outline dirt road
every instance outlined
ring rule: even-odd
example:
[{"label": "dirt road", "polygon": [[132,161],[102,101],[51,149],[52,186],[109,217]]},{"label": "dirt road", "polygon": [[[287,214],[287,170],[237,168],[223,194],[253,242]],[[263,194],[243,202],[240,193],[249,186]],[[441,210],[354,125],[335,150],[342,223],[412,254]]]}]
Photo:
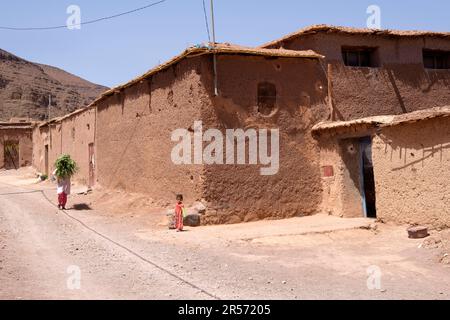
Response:
[{"label": "dirt road", "polygon": [[[283,234],[283,222],[274,223],[269,221],[237,226],[202,227],[182,233],[174,233],[152,223],[148,215],[125,214],[115,215],[90,209],[59,211],[45,198],[54,199],[54,189],[39,193],[33,188],[6,185],[0,181],[0,299],[265,299],[450,299],[450,268],[435,261],[435,251],[418,248],[422,240],[408,240],[402,227],[380,226],[378,232],[364,229],[336,230],[332,232],[292,233],[292,222],[318,229],[323,218],[286,221],[290,226],[288,234]],[[380,288],[369,288],[367,284],[371,265],[380,269]],[[70,201],[81,201],[75,197]]]},{"label": "dirt road", "polygon": [[[202,291],[200,287],[195,287],[179,279],[177,275],[161,269],[135,254],[106,239],[59,211],[40,193],[4,185],[0,185],[0,248],[1,252],[0,265],[0,298],[15,299],[133,299],[153,299],[184,298],[206,299],[214,297]],[[78,267],[81,275],[79,290],[68,288],[74,283],[71,279]]]}]

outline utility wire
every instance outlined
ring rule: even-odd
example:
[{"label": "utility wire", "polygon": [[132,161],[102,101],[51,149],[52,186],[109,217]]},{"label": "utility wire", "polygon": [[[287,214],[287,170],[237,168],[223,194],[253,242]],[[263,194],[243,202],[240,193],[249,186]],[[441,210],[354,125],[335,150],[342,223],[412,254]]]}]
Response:
[{"label": "utility wire", "polygon": [[[69,26],[79,26],[91,24],[96,23],[101,21],[113,19],[119,17],[133,13],[144,10],[146,9],[168,1],[169,0],[161,0],[156,2],[155,2],[139,8],[113,15],[91,20],[77,24],[72,24]],[[14,27],[0,26],[0,30],[24,31],[41,30],[51,30],[67,28],[67,25],[59,25],[61,26],[38,27]]]},{"label": "utility wire", "polygon": [[211,39],[210,32],[208,19],[206,7],[205,0],[201,0],[203,1],[203,8],[205,21],[207,34],[208,36],[208,41],[211,42]]}]

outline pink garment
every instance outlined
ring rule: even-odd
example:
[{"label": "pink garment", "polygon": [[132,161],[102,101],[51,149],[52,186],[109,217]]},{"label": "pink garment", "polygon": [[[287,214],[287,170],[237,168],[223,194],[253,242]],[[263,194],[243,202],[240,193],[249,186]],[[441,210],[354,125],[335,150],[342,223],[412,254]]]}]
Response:
[{"label": "pink garment", "polygon": [[183,225],[183,207],[184,207],[182,203],[177,203],[175,209],[175,226],[177,230],[182,231],[184,226]]}]

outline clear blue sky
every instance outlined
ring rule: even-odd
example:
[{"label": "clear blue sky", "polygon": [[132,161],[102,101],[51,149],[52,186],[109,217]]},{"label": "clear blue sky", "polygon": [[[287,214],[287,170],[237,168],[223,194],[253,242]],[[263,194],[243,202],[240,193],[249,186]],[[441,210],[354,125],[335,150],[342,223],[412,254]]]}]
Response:
[{"label": "clear blue sky", "polygon": [[[92,25],[83,26],[81,30],[25,31],[0,31],[0,47],[28,60],[56,66],[94,82],[108,86],[114,86],[127,81],[179,53],[188,46],[207,41],[207,36],[204,19],[202,0],[168,0],[167,2],[137,13]],[[343,1],[329,0],[314,1],[292,0],[215,0],[217,41],[251,46],[258,45],[277,38],[308,25],[321,23],[359,27],[365,27],[367,17],[366,10],[369,5],[375,4],[381,7],[382,27],[393,29],[408,29],[442,31],[450,31],[450,1],[446,0],[347,0]],[[82,20],[84,21],[118,13],[146,5],[155,0],[129,0],[125,1],[87,0],[41,0],[37,1],[21,0],[3,2],[0,8],[0,25],[18,27],[64,25],[68,16],[66,10],[69,5],[74,4],[81,6]]]}]

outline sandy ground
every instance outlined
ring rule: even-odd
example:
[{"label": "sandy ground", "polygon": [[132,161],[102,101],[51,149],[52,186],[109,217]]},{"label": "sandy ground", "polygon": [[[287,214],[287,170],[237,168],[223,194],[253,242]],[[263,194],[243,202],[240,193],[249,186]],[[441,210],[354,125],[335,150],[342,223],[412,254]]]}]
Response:
[{"label": "sandy ground", "polygon": [[[178,233],[166,229],[165,209],[151,206],[151,201],[142,196],[102,190],[85,195],[74,194],[70,197],[69,210],[62,212],[55,208],[55,188],[50,182],[38,183],[29,168],[18,172],[0,172],[0,299],[450,299],[450,268],[448,259],[450,232],[433,232],[431,237],[424,240],[408,240],[404,226],[377,224],[368,219],[344,219],[322,215],[276,221],[265,221],[235,225],[188,228],[186,232]],[[76,271],[80,271],[80,289],[71,287]],[[379,271],[379,288],[370,289],[367,284],[378,284],[373,278]],[[84,191],[83,187],[74,187],[75,193]]]}]

